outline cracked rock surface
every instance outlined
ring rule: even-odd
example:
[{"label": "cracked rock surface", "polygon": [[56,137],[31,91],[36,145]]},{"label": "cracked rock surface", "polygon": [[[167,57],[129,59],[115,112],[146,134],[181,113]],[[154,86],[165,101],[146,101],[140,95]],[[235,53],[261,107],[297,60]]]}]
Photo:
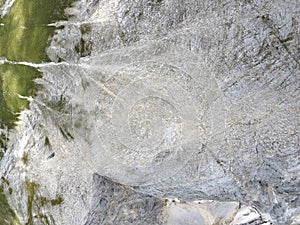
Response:
[{"label": "cracked rock surface", "polygon": [[[176,224],[299,224],[300,220],[299,87],[300,83],[299,64],[299,1],[250,1],[244,0],[222,1],[145,0],[133,1],[102,0],[98,1],[81,1],[66,11],[73,17],[67,22],[56,23],[57,30],[47,51],[52,63],[36,65],[44,75],[36,81],[44,87],[31,102],[31,108],[21,114],[22,122],[11,135],[7,153],[1,163],[3,175],[14,189],[9,201],[24,225],[31,219],[34,224]],[[22,159],[25,153],[28,157],[26,165]],[[195,200],[213,200],[199,203]]]}]

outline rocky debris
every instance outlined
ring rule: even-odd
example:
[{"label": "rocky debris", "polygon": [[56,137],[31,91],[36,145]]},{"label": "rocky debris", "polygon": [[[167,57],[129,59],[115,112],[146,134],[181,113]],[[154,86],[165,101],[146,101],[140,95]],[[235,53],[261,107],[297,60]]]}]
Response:
[{"label": "rocky debris", "polygon": [[109,179],[94,173],[93,178],[93,188],[91,209],[90,210],[86,220],[85,225],[98,224],[142,224],[162,224],[161,213],[164,204],[163,200],[147,195],[136,192],[125,186],[114,182]]},{"label": "rocky debris", "polygon": [[177,198],[171,199],[162,199],[136,192],[129,187],[117,183],[107,178],[94,173],[91,201],[91,207],[85,223],[85,225],[96,224],[113,224],[117,225],[126,224],[138,224],[136,225],[149,224],[188,225],[212,225],[217,224],[240,225],[252,224],[267,225],[273,225],[271,219],[262,214],[255,208],[247,206],[242,206],[237,202],[222,202],[205,200],[192,202]]},{"label": "rocky debris", "polygon": [[[299,184],[300,180],[298,127],[299,101],[299,3],[295,1],[184,1],[180,0],[148,1],[107,1],[80,1],[70,12],[75,16],[57,31],[48,50],[49,56],[54,62],[66,61],[66,64],[51,64],[41,67],[43,78],[36,81],[45,87],[31,103],[31,110],[22,121],[2,163],[3,173],[11,183],[14,192],[9,201],[23,219],[30,218],[26,205],[19,205],[26,197],[24,177],[39,183],[39,195],[54,199],[58,194],[64,201],[52,207],[33,201],[33,211],[43,211],[59,224],[96,224],[100,222],[115,224],[143,224],[144,219],[149,224],[183,224],[203,221],[203,224],[299,224]],[[194,203],[195,199],[210,199],[214,202]],[[21,161],[24,152],[28,153],[27,166]],[[46,160],[54,150],[56,155],[50,160]],[[170,202],[163,203],[163,199],[175,199]],[[46,136],[51,146],[45,145]],[[269,213],[274,222],[267,217]]]},{"label": "rocky debris", "polygon": [[231,224],[255,224],[270,225],[274,224],[271,220],[268,215],[263,215],[257,211],[254,207],[244,206],[240,208]]},{"label": "rocky debris", "polygon": [[274,225],[271,219],[266,215],[262,215],[258,210],[253,207],[245,206],[237,202],[229,202],[207,201],[209,200],[201,201],[192,201],[194,202],[172,200],[164,209],[164,214],[167,219],[165,224],[176,225],[180,225],[184,224],[189,225],[213,225],[217,224],[240,225],[252,224],[267,225]]}]

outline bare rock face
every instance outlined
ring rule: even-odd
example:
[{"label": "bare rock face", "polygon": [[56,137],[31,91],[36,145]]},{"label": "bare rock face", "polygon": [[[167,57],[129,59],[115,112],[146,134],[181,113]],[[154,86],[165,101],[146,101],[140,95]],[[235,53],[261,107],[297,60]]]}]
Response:
[{"label": "bare rock face", "polygon": [[270,219],[263,215],[256,209],[252,207],[246,207],[237,202],[198,201],[191,202],[176,198],[174,199],[162,199],[136,192],[130,188],[126,187],[98,174],[93,174],[92,200],[91,208],[87,217],[86,225],[95,224],[157,224],[180,225],[184,224],[188,225],[227,224],[233,225],[236,224],[258,224],[271,225],[273,224]]},{"label": "bare rock face", "polygon": [[164,204],[162,200],[148,195],[137,193],[122,185],[114,182],[107,178],[99,176],[98,174],[94,174],[93,179],[93,201],[91,209],[88,215],[85,223],[86,225],[95,224],[162,224],[160,218],[162,209]]},{"label": "bare rock face", "polygon": [[[47,51],[53,63],[36,65],[43,73],[43,78],[36,81],[45,87],[31,103],[31,110],[23,113],[22,121],[2,163],[4,175],[18,191],[12,194],[10,202],[25,223],[30,219],[39,225],[46,216],[50,224],[219,224],[299,224],[300,205],[299,122],[299,1],[183,1],[179,0],[147,1],[107,1],[78,2],[68,13],[74,15],[68,22],[54,24],[64,29],[58,29]],[[36,183],[38,192],[31,196],[26,188],[27,182]],[[211,203],[198,204],[192,201],[205,199],[215,200]],[[166,199],[184,199],[174,204],[169,204]],[[61,196],[60,204],[51,205],[57,196]],[[31,212],[26,202],[33,198]],[[22,159],[25,153],[28,158],[26,165]],[[41,199],[50,199],[47,204],[42,204]]]}]

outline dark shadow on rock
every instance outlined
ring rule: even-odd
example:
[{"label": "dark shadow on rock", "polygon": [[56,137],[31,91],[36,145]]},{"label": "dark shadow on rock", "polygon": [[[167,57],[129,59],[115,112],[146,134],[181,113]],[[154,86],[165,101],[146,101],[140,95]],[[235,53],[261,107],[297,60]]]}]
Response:
[{"label": "dark shadow on rock", "polygon": [[144,194],[138,193],[123,185],[115,182],[108,178],[95,174],[93,176],[93,188],[91,209],[86,220],[85,225],[104,224],[112,224],[116,225],[120,224],[124,225],[129,224],[148,224],[161,224],[161,217],[163,205],[163,200]]}]

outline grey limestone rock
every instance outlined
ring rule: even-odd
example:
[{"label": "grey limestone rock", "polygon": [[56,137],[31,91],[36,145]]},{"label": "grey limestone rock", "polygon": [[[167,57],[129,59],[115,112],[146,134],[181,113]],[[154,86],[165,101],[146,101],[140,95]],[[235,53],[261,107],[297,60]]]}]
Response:
[{"label": "grey limestone rock", "polygon": [[[56,224],[187,224],[185,218],[195,218],[189,224],[299,224],[300,203],[299,118],[299,0],[253,1],[242,0],[220,1],[147,0],[131,1],[104,0],[100,1],[81,1],[67,11],[74,16],[67,22],[55,24],[65,28],[57,30],[48,49],[49,56],[54,63],[38,67],[44,76],[36,81],[44,87],[31,103],[31,109],[22,114],[22,122],[1,165],[6,178],[10,180],[18,192],[10,197],[10,202],[25,222],[29,216],[25,204],[17,204],[26,200],[25,180],[39,182],[39,194],[53,198],[58,194],[65,200],[59,205],[43,208]],[[183,198],[187,203],[166,206],[163,199]],[[214,200],[216,205],[198,205],[192,201],[205,199]],[[24,151],[30,159],[27,165],[23,165],[21,159]],[[54,151],[55,157],[47,159]],[[37,217],[36,224],[43,224]],[[272,220],[266,217],[270,213]]]},{"label": "grey limestone rock", "polygon": [[109,179],[94,173],[93,178],[93,192],[92,197],[93,201],[91,209],[86,219],[85,225],[98,224],[141,224],[162,224],[161,213],[164,204],[163,200],[147,195],[138,193],[120,184],[116,183]]}]

